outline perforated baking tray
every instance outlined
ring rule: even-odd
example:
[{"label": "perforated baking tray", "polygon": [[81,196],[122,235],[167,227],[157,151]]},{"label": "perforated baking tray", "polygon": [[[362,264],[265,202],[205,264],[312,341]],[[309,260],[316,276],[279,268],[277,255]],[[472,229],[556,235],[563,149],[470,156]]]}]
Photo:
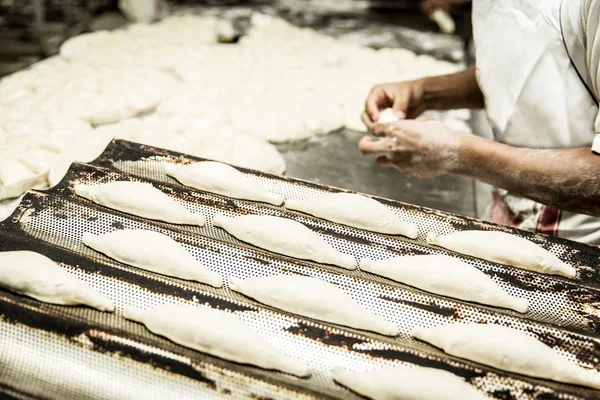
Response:
[{"label": "perforated baking tray", "polygon": [[[406,363],[442,368],[463,377],[494,399],[598,399],[599,391],[515,375],[445,355],[441,351],[409,337],[414,326],[435,326],[452,322],[484,322],[500,324],[527,331],[583,367],[600,369],[600,290],[597,270],[600,250],[590,246],[492,225],[472,219],[378,198],[398,214],[419,225],[421,234],[416,240],[367,232],[328,222],[280,207],[234,199],[187,188],[164,174],[165,164],[187,164],[201,159],[125,141],[114,141],[98,159],[90,164],[74,164],[60,184],[47,192],[29,191],[13,215],[0,225],[0,250],[34,250],[46,255],[114,300],[119,310],[113,315],[82,307],[58,307],[0,290],[0,390],[19,398],[224,398],[359,398],[332,381],[329,370],[336,365],[361,370]],[[200,261],[224,277],[244,278],[280,274],[298,274],[318,277],[337,285],[368,309],[399,325],[402,334],[393,338],[311,320],[265,306],[229,290],[167,277],[120,264],[80,244],[83,232],[102,233],[128,228],[156,229],[180,241]],[[357,270],[353,271],[277,255],[239,241],[210,223],[215,212],[236,215],[252,213],[282,216],[300,221],[324,237],[334,247],[357,258],[381,259],[408,254],[451,254],[481,269],[510,293],[530,299],[530,310],[524,314],[441,297]],[[235,313],[272,344],[292,356],[305,360],[315,373],[307,379],[229,362],[188,349],[148,332],[142,325],[120,318],[124,304],[147,308],[167,302],[204,304]],[[454,254],[428,245],[424,238],[429,231],[443,234],[463,229],[500,229],[535,241],[578,269],[578,278],[571,280],[534,273]],[[192,210],[206,215],[208,223],[203,227],[179,226],[140,218],[101,207],[75,195],[72,190],[75,183],[97,184],[117,180],[148,181]],[[285,197],[305,198],[338,189],[298,180],[241,169],[245,174]]]}]

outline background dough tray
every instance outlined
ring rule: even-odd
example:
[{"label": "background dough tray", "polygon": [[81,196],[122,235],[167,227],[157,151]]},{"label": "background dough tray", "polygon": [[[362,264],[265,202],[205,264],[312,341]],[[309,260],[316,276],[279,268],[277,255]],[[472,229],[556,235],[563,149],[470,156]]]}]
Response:
[{"label": "background dough tray", "polygon": [[[186,188],[164,174],[165,163],[188,163],[199,159],[125,141],[113,141],[102,155],[91,164],[74,164],[60,184],[49,191],[30,191],[12,215],[0,225],[0,250],[38,250],[116,301],[117,314],[104,313],[84,307],[59,307],[0,290],[0,392],[19,398],[161,398],[359,398],[332,381],[329,370],[336,365],[363,371],[405,362],[444,369],[461,376],[496,399],[590,399],[600,397],[599,391],[514,375],[445,355],[441,351],[409,338],[413,326],[434,326],[452,322],[493,322],[529,332],[582,366],[600,369],[600,282],[598,275],[600,249],[560,239],[546,237],[389,200],[379,199],[405,218],[418,224],[421,234],[416,240],[367,232],[331,223],[281,207],[232,199]],[[509,292],[531,300],[527,315],[440,297],[357,270],[351,271],[274,254],[241,242],[210,224],[216,211],[230,215],[253,213],[288,217],[306,224],[338,249],[358,258],[382,259],[399,255],[448,253],[425,243],[426,232],[444,234],[463,229],[500,229],[536,242],[578,268],[578,277],[572,281],[464,257],[460,258],[482,270]],[[123,228],[146,228],[165,232],[184,244],[199,260],[224,277],[242,278],[280,274],[298,274],[318,277],[338,285],[368,309],[391,320],[401,328],[400,336],[393,338],[319,322],[263,306],[226,288],[217,289],[198,283],[171,278],[122,265],[81,245],[83,232],[104,233]],[[229,362],[179,346],[120,316],[122,307],[127,304],[147,308],[167,302],[194,302],[234,312],[273,345],[307,362],[314,372],[309,380]],[[117,180],[146,180],[208,218],[206,227],[178,226],[144,219],[107,209],[75,196],[72,189],[75,183],[102,183]],[[242,170],[255,180],[265,183],[271,190],[289,197],[303,198],[341,190],[295,179]]]}]

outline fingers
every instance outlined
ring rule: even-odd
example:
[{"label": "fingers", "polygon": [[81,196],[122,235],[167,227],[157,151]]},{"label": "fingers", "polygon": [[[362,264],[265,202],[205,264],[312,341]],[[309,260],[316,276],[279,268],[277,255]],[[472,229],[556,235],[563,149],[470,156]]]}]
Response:
[{"label": "fingers", "polygon": [[408,109],[406,115],[406,119],[415,119],[422,115],[421,114],[427,110],[427,106],[423,103],[418,103]]},{"label": "fingers", "polygon": [[370,118],[366,111],[362,111],[364,112],[361,115],[361,119],[369,131],[371,130],[374,124],[374,123]]},{"label": "fingers", "polygon": [[383,167],[393,167],[394,165],[392,161],[386,156],[380,156],[376,158],[376,160],[377,164]]},{"label": "fingers", "polygon": [[[423,120],[416,120],[410,119],[400,120],[390,124],[374,124],[372,129],[373,135],[380,136],[390,136],[396,133],[401,132],[417,132],[423,129],[423,128],[428,121],[434,121],[430,118]],[[378,134],[375,133],[377,130]]]},{"label": "fingers", "polygon": [[366,100],[365,105],[365,110],[367,115],[372,123],[376,123],[379,117],[380,109],[385,105],[388,100],[385,91],[379,86],[375,86],[370,92]]},{"label": "fingers", "polygon": [[402,159],[396,159],[392,160],[386,156],[379,156],[376,160],[377,164],[382,167],[392,167],[396,169],[406,176],[411,177],[416,177],[421,178],[420,172],[415,168],[410,167],[406,165],[406,161]]},{"label": "fingers", "polygon": [[360,152],[364,155],[373,155],[377,156],[386,155],[390,154],[398,150],[394,142],[388,139],[373,141],[370,137],[366,136],[359,141],[358,145]]},{"label": "fingers", "polygon": [[380,123],[372,124],[371,128],[370,129],[370,133],[374,135],[374,136],[381,137],[391,136],[392,134],[392,128],[397,125],[398,121],[394,123]]},{"label": "fingers", "polygon": [[395,95],[393,101],[392,107],[399,119],[403,119],[405,118],[411,102],[411,90],[400,90]]},{"label": "fingers", "polygon": [[402,120],[407,118],[407,114],[404,111],[400,110],[393,109],[394,113],[398,119]]}]

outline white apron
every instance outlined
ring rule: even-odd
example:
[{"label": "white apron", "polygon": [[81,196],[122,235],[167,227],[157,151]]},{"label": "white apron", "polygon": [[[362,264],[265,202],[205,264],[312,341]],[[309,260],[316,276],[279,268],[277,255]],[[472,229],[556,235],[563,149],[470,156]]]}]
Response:
[{"label": "white apron", "polygon": [[[587,68],[585,49],[581,40],[580,10],[588,0],[564,0],[569,4],[561,6],[561,0],[473,0],[473,25],[477,67],[477,79],[486,100],[486,112],[496,140],[513,146],[544,149],[591,147],[596,132],[595,123],[598,116],[598,107],[592,91],[587,88],[594,83]],[[489,213],[490,221],[593,244],[600,244],[600,218],[567,212],[507,193],[496,189]],[[569,54],[577,66],[576,70],[572,63]],[[570,46],[567,53],[565,42]]]}]

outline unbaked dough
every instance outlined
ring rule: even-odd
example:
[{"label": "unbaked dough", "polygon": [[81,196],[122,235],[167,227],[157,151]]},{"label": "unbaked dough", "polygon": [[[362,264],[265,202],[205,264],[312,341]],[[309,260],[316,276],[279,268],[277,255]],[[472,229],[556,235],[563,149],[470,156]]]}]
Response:
[{"label": "unbaked dough", "polygon": [[178,81],[170,74],[151,68],[136,67],[120,68],[91,66],[84,63],[63,63],[51,70],[52,74],[46,73],[32,75],[30,93],[11,103],[5,113],[26,122],[33,108],[38,114],[46,116],[56,116],[82,119],[94,124],[104,124],[135,116],[141,113],[153,110],[178,87]]},{"label": "unbaked dough", "polygon": [[283,174],[286,168],[286,164],[283,157],[276,147],[264,140],[235,130],[229,127],[225,127],[203,132],[201,136],[197,131],[190,130],[191,133],[196,135],[193,147],[193,152],[196,156],[210,160],[217,161],[245,168],[252,169],[273,174]]},{"label": "unbaked dough", "polygon": [[271,345],[251,329],[240,319],[235,315],[229,312],[213,309],[205,306],[193,307],[195,306],[166,304],[155,308],[144,310],[132,307],[125,307],[123,314],[125,318],[143,323],[151,332],[165,337],[183,346],[221,358],[239,363],[254,365],[266,369],[277,370],[302,377],[310,376],[311,372],[306,364],[300,360],[288,356]]},{"label": "unbaked dough", "polygon": [[353,371],[338,367],[333,368],[331,372],[334,380],[344,386],[362,395],[375,400],[485,400],[489,398],[463,379],[449,372],[438,369],[416,366],[409,367],[405,366],[388,367],[366,372]]},{"label": "unbaked dough", "polygon": [[42,115],[33,116],[25,120],[11,116],[11,110],[7,109],[0,117],[0,199],[19,197],[30,188],[45,188],[50,171],[62,156],[73,147],[73,142],[77,140],[88,139],[92,130],[91,126],[86,122],[72,118],[50,117]]},{"label": "unbaked dough", "polygon": [[377,122],[380,123],[390,123],[394,122],[399,121],[399,119],[392,108],[387,108],[380,112],[379,117]]},{"label": "unbaked dough", "polygon": [[565,263],[548,251],[530,241],[507,233],[495,231],[469,230],[455,232],[448,235],[438,235],[431,232],[426,239],[429,243],[446,248],[450,250],[495,262],[546,274],[554,274],[572,278],[576,277],[576,269]]},{"label": "unbaked dough", "polygon": [[224,229],[230,234],[243,241],[279,254],[283,254],[291,257],[310,260],[326,264],[330,264],[349,269],[356,269],[356,261],[354,257],[336,250],[321,237],[304,225],[294,220],[279,217],[262,215],[245,215],[234,217],[230,217],[220,214],[216,214],[213,219],[213,225]]},{"label": "unbaked dough", "polygon": [[187,55],[192,54],[200,47],[215,43],[216,17],[189,16],[172,16],[152,24],[137,23],[126,28],[113,31],[98,31],[90,33],[86,33],[67,39],[60,48],[61,57],[80,63],[126,68],[141,66],[153,67],[168,70],[175,68]]},{"label": "unbaked dough", "polygon": [[242,280],[230,277],[230,288],[269,306],[293,313],[319,320],[363,330],[371,331],[391,336],[399,335],[399,328],[395,325],[372,313],[355,301],[336,285],[316,278],[293,275],[275,275],[277,276],[259,277]]},{"label": "unbaked dough", "polygon": [[270,192],[233,167],[222,163],[214,162],[199,162],[183,166],[166,165],[165,170],[168,175],[173,177],[183,184],[193,188],[223,195],[229,197],[254,201],[264,202],[276,205],[281,205],[284,200],[284,196]]},{"label": "unbaked dough", "polygon": [[87,246],[118,261],[132,266],[161,274],[208,284],[215,287],[220,287],[224,284],[222,278],[217,274],[209,270],[197,260],[180,244],[165,234],[153,231],[140,229],[122,230],[100,235],[85,233],[82,238],[82,242]]},{"label": "unbaked dough", "polygon": [[304,212],[326,220],[370,231],[388,234],[404,235],[414,239],[418,236],[418,226],[399,217],[389,208],[377,201],[363,195],[348,193],[331,193],[307,199],[287,199],[285,204],[287,208]]},{"label": "unbaked dough", "polygon": [[25,295],[44,302],[62,305],[86,305],[104,311],[114,311],[114,303],[106,296],[68,272],[46,256],[32,251],[9,251],[0,253],[0,286],[17,293]]},{"label": "unbaked dough", "polygon": [[43,174],[39,174],[32,171],[22,162],[19,159],[19,153],[11,153],[10,150],[0,150],[0,200],[8,199],[17,197],[34,187],[43,185],[45,181]]},{"label": "unbaked dough", "polygon": [[[61,57],[48,60],[0,80],[1,131],[6,120],[28,125],[39,117],[47,118],[59,116],[99,124],[116,123],[137,116],[143,127],[126,139],[208,159],[276,174],[285,172],[285,163],[281,155],[266,139],[278,142],[304,139],[338,130],[344,125],[363,131],[364,127],[360,119],[365,97],[372,86],[382,81],[404,81],[428,75],[451,73],[458,69],[455,65],[415,54],[404,49],[372,49],[338,40],[309,29],[298,28],[281,19],[263,15],[254,17],[250,31],[236,45],[216,45],[217,18],[188,16],[168,18],[155,24],[133,24],[126,29],[85,34],[67,40],[61,47]],[[89,162],[68,149],[84,148],[83,139],[94,139],[86,134],[65,141],[67,149],[49,151],[42,142],[57,135],[35,132],[27,141],[27,149],[10,158],[10,167],[4,168],[1,197],[16,197],[33,186],[45,184],[46,177],[52,187],[59,181],[73,161]],[[163,127],[181,116],[194,118],[184,130]],[[0,133],[0,147],[12,155],[17,151],[1,138],[7,136]],[[147,116],[154,110],[167,117],[167,124],[159,124],[154,116]],[[119,126],[123,137],[129,136],[129,126]],[[288,93],[294,93],[294,107],[289,107]]]},{"label": "unbaked dough", "polygon": [[203,226],[206,220],[202,214],[190,212],[187,208],[150,184],[130,181],[116,181],[94,186],[90,185],[76,184],[74,190],[76,194],[106,207],[127,213],[145,218],[178,224]]},{"label": "unbaked dough", "polygon": [[540,341],[523,332],[507,327],[491,324],[468,324],[456,323],[430,328],[418,327],[414,329],[413,336],[438,348],[451,355],[463,358],[499,369],[539,378],[600,389],[600,372],[582,368]]},{"label": "unbaked dough", "polygon": [[154,115],[139,119],[127,119],[115,124],[105,125],[95,129],[94,132],[140,143],[215,161],[226,163],[236,166],[274,174],[282,174],[286,167],[283,157],[273,145],[259,138],[241,133],[226,125],[213,125],[213,121],[197,116],[183,115],[161,116]]},{"label": "unbaked dough", "polygon": [[386,277],[436,294],[498,307],[508,308],[523,313],[527,312],[529,304],[528,300],[512,296],[505,291],[487,275],[478,269],[453,257],[442,255],[417,255],[413,256],[396,257],[377,261],[364,258],[360,262],[360,268],[365,271]]},{"label": "unbaked dough", "polygon": [[63,179],[73,162],[82,162],[86,163],[94,160],[100,156],[113,139],[113,135],[102,131],[96,128],[93,133],[84,137],[77,138],[67,149],[63,151],[49,171],[47,178],[48,183],[50,187],[54,187]]}]

